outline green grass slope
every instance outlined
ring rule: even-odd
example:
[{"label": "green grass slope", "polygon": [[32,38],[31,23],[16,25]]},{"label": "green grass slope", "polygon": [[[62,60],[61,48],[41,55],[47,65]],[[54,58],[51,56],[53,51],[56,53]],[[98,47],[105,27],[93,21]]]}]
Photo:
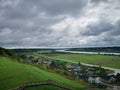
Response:
[{"label": "green grass slope", "polygon": [[[14,88],[23,84],[27,82],[41,81],[51,79],[64,84],[67,84],[74,88],[81,88],[81,89],[86,87],[86,86],[71,80],[65,78],[59,75],[55,74],[45,71],[33,66],[23,64],[16,62],[14,62],[10,59],[6,57],[0,57],[0,90],[6,90],[12,88]],[[45,90],[43,89],[47,87],[45,86],[43,87],[37,87],[33,88],[33,90],[38,90],[40,88],[41,90]],[[58,89],[57,87],[49,86],[46,88],[50,87],[52,90],[54,89],[56,90],[56,88]],[[32,90],[32,88],[30,89],[31,90]]]},{"label": "green grass slope", "polygon": [[60,88],[56,86],[48,85],[44,85],[46,86],[39,86],[26,88],[25,90],[66,90],[61,88]]},{"label": "green grass slope", "polygon": [[82,54],[56,54],[58,55],[54,55],[51,57],[58,59],[64,60],[68,60],[76,62],[80,61],[80,62],[84,63],[95,64],[99,64],[103,66],[111,67],[116,68],[120,68],[120,56],[116,56],[102,55],[96,55]]}]

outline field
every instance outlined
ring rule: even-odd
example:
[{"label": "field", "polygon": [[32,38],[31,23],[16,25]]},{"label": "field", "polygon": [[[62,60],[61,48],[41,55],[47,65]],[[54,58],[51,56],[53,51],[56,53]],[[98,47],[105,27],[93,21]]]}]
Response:
[{"label": "field", "polygon": [[119,68],[120,70],[120,56],[116,56],[104,55],[98,55],[84,54],[54,54],[56,55],[51,55],[50,57],[61,60],[66,60],[75,62],[79,62],[79,61],[83,63],[87,63],[92,64],[104,66],[116,68]]},{"label": "field", "polygon": [[[51,79],[58,82],[69,85],[74,88],[80,88],[78,89],[82,88],[81,89],[86,87],[86,86],[75,81],[70,80],[63,77],[59,75],[48,72],[45,71],[33,66],[22,64],[12,60],[6,57],[0,57],[0,90],[6,90],[12,88],[14,88],[23,84],[27,82],[41,81]],[[43,87],[28,88],[31,90],[37,90],[39,89],[44,90],[48,88],[52,90],[56,89],[61,90],[60,88],[52,86],[41,86]]]}]

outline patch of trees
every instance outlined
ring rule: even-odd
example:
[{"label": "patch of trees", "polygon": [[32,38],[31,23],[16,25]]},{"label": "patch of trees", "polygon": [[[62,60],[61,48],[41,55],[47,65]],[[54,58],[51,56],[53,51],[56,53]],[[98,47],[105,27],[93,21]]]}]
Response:
[{"label": "patch of trees", "polygon": [[80,51],[93,52],[113,52],[120,53],[120,47],[92,47],[90,48],[71,48],[67,50],[70,51]]},{"label": "patch of trees", "polygon": [[1,48],[0,46],[0,56],[5,56],[13,58],[20,58],[18,56],[13,50],[9,49]]}]

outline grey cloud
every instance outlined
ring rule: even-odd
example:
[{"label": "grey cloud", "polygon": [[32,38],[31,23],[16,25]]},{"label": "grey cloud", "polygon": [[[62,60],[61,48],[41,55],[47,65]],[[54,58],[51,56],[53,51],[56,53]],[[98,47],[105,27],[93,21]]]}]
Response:
[{"label": "grey cloud", "polygon": [[5,10],[4,11],[4,12],[3,16],[6,18],[17,19],[24,19],[29,18],[36,17],[38,13],[42,12],[49,15],[66,15],[77,16],[81,11],[82,13],[82,9],[86,6],[84,5],[87,5],[87,1],[85,0],[51,0],[50,2],[47,0],[21,0],[19,4],[14,7],[13,8],[11,4],[11,7],[9,4],[9,7],[7,6],[1,9]]},{"label": "grey cloud", "polygon": [[[53,0],[49,2],[47,1],[49,0],[35,0],[37,1],[31,0],[19,0],[19,3],[15,4],[17,5],[12,5],[15,3],[11,0],[8,1],[10,2],[1,2],[0,7],[0,13],[1,11],[0,20],[0,29],[1,33],[0,36],[1,37],[0,42],[1,40],[0,45],[3,46],[41,46],[45,45],[46,46],[56,44],[58,43],[58,40],[56,40],[57,37],[61,37],[62,39],[62,35],[58,36],[55,35],[58,33],[54,33],[49,27],[54,24],[57,23],[62,20],[66,19],[65,15],[75,16],[79,14],[77,13],[80,13],[84,7],[86,3],[86,1],[79,0],[72,1],[74,0]],[[4,30],[7,28],[9,30]],[[9,32],[11,31],[12,33]]]},{"label": "grey cloud", "polygon": [[[98,45],[110,45],[108,44],[115,45],[120,45],[119,41],[120,41],[119,37],[120,33],[120,20],[119,20],[115,23],[112,22],[108,19],[102,19],[100,17],[96,17],[99,19],[95,22],[96,23],[90,22],[85,27],[77,29],[71,28],[71,27],[75,25],[74,22],[70,21],[68,26],[66,22],[64,23],[66,28],[60,28],[63,26],[58,26],[59,30],[55,29],[52,29],[51,27],[62,22],[63,22],[69,18],[80,19],[81,17],[85,17],[85,13],[89,13],[86,9],[88,4],[91,3],[95,3],[92,5],[97,7],[97,4],[104,2],[103,0],[92,0],[89,2],[90,0],[49,0],[51,1],[45,0],[6,0],[10,2],[6,2],[5,0],[1,0],[5,2],[0,2],[0,46],[7,47],[34,47],[47,46],[45,47],[53,46],[57,46],[62,47],[66,46],[67,47],[86,46],[93,45],[93,46]],[[106,2],[109,1],[109,0],[105,0],[105,2],[109,6],[112,5]],[[80,34],[78,33],[73,34],[75,32],[79,32],[79,30],[80,30]],[[71,31],[74,31],[72,35]],[[119,11],[119,8],[116,9]],[[81,30],[79,29],[83,29],[84,30]],[[103,11],[98,11],[101,12]],[[99,21],[100,18],[101,20]],[[83,42],[85,43],[80,43]]]},{"label": "grey cloud", "polygon": [[109,22],[105,20],[100,20],[100,21],[96,23],[97,22],[93,23],[92,23],[87,26],[87,30],[82,33],[85,35],[89,35],[87,36],[92,35],[96,35],[94,36],[101,34],[101,33],[109,31],[113,29],[113,25]]},{"label": "grey cloud", "polygon": [[120,35],[120,20],[118,20],[114,25],[114,27],[110,33],[112,34],[110,35]]},{"label": "grey cloud", "polygon": [[51,0],[50,2],[47,0],[36,0],[36,2],[34,3],[35,2],[32,0],[27,0],[31,3],[33,3],[36,4],[37,1],[37,4],[38,8],[42,11],[50,15],[63,15],[67,14],[68,15],[75,16],[82,11],[82,10],[86,5],[88,1],[86,0]]},{"label": "grey cloud", "polygon": [[[93,24],[91,24],[88,26],[86,31],[83,31],[83,33],[81,33],[84,37],[84,35],[88,36],[89,39],[88,38],[88,43],[93,43],[91,44],[95,46],[97,43],[97,47],[98,46],[103,44],[103,47],[105,45],[109,45],[107,46],[112,45],[120,45],[120,38],[119,40],[120,36],[120,20],[116,21],[115,23],[111,23],[105,20],[101,20],[100,22]],[[93,39],[89,38],[90,36],[91,38],[91,36],[95,38],[96,39]]]},{"label": "grey cloud", "polygon": [[96,39],[94,40],[89,37],[88,38],[87,43],[90,43],[88,44],[84,44],[87,46],[101,46],[99,47],[104,46],[113,46],[120,45],[120,38],[119,40],[120,37],[118,36],[113,36],[107,34],[98,36],[93,37]]},{"label": "grey cloud", "polygon": [[106,3],[107,2],[110,0],[91,0],[91,3],[98,4],[100,4],[102,2]]}]

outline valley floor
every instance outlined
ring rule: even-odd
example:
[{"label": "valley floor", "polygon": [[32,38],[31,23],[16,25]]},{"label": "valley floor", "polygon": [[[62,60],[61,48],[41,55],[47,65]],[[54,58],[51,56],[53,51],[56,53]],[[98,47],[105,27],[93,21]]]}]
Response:
[{"label": "valley floor", "polygon": [[50,55],[50,57],[61,60],[64,60],[76,62],[87,63],[88,64],[99,65],[113,68],[117,68],[120,69],[120,56],[105,55],[101,55],[87,54],[52,54],[54,55]]}]

